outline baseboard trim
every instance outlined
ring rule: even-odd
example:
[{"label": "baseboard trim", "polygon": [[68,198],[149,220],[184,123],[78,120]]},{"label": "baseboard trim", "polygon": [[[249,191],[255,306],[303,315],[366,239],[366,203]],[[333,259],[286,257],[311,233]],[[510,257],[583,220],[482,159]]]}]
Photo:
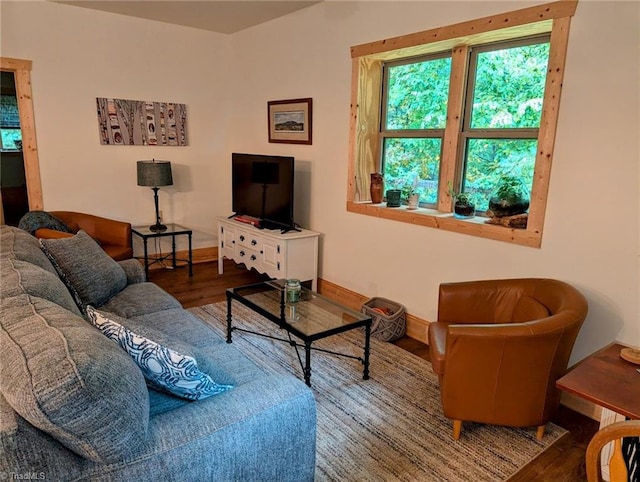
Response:
[{"label": "baseboard trim", "polygon": [[[349,290],[329,281],[322,279],[318,279],[318,291],[319,293],[351,308],[359,311],[363,303],[370,298],[359,293]],[[429,322],[411,314],[406,313],[406,335],[421,342],[428,344],[428,330]]]}]

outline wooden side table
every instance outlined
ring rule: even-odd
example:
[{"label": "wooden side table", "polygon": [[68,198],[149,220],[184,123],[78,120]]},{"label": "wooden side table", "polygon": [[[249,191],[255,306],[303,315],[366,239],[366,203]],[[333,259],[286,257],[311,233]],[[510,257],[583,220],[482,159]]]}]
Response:
[{"label": "wooden side table", "polygon": [[[171,259],[173,269],[177,267],[176,261],[187,261],[189,270],[189,276],[193,277],[192,262],[192,230],[177,224],[172,223],[168,223],[165,231],[153,231],[147,226],[140,226],[132,227],[132,234],[141,238],[144,246],[144,266],[147,280],[149,276],[149,267],[154,264],[164,261],[166,259]],[[172,237],[172,249],[171,253],[164,256],[160,255],[149,262],[147,241],[152,238],[159,238],[168,236]],[[176,259],[176,235],[188,235],[188,260],[180,260]]]},{"label": "wooden side table", "polygon": [[[640,373],[636,370],[640,367],[622,359],[619,355],[624,345],[617,343],[612,343],[591,355],[580,362],[565,375],[555,383],[558,388],[587,400],[603,408],[600,424],[600,428],[628,417],[632,419],[640,419]],[[603,476],[608,480],[608,463],[612,449],[608,451],[603,448],[602,457]]]}]

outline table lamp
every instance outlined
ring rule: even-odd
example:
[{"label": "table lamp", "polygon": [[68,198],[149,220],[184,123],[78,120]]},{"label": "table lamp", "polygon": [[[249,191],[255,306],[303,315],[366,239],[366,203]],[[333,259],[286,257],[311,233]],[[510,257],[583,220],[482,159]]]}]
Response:
[{"label": "table lamp", "polygon": [[145,160],[137,161],[137,185],[151,187],[154,192],[154,197],[156,217],[156,221],[155,225],[150,226],[149,229],[155,232],[164,231],[168,228],[160,222],[158,195],[158,190],[160,186],[164,186],[173,185],[171,166],[170,161],[158,160],[153,159],[151,160]]}]

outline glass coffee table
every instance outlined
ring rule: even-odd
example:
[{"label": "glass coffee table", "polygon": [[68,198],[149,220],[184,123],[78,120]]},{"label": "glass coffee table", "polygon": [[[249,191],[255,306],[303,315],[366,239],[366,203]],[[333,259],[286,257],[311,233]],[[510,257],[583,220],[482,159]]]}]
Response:
[{"label": "glass coffee table", "polygon": [[[363,364],[363,380],[369,379],[369,355],[372,318],[364,314],[341,305],[302,286],[298,302],[287,303],[286,299],[285,280],[274,280],[228,289],[226,290],[227,304],[227,343],[232,343],[232,331],[240,331],[269,338],[288,343],[295,348],[304,376],[305,383],[310,387],[311,367],[311,350],[358,360]],[[239,327],[233,325],[232,306],[233,299],[272,322],[287,333],[287,338],[281,338]],[[328,350],[312,346],[315,341],[364,326],[363,357]],[[304,348],[304,362],[300,353],[299,348]]]}]

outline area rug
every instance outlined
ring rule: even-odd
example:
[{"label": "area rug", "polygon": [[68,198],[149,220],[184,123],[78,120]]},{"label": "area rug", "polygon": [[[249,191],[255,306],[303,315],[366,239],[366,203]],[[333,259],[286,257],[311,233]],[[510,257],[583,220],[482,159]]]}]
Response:
[{"label": "area rug", "polygon": [[[430,363],[392,344],[372,339],[370,361],[370,380],[362,380],[362,364],[356,360],[313,352],[311,383],[317,404],[317,450],[316,481],[402,481],[493,482],[506,480],[567,433],[564,429],[550,423],[542,441],[535,439],[535,428],[521,429],[469,423],[464,423],[461,437],[457,442],[452,439],[452,423],[443,416],[440,403],[437,376],[433,373]],[[244,354],[268,372],[290,373],[302,379],[302,372],[295,350],[286,343],[242,332],[234,332],[233,344]],[[283,333],[272,323],[235,302],[233,306],[234,325],[282,337]],[[361,329],[318,341],[314,346],[361,356],[364,334]],[[226,336],[226,306],[224,302],[189,309],[222,336]]]}]

